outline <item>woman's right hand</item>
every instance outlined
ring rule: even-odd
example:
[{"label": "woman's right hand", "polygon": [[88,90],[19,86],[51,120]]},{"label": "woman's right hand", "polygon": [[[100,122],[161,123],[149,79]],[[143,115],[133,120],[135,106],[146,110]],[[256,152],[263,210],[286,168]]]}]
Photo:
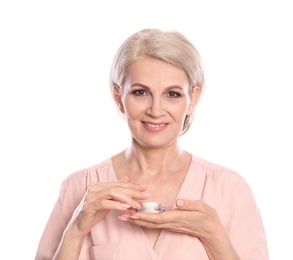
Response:
[{"label": "woman's right hand", "polygon": [[89,188],[80,205],[76,210],[65,233],[61,242],[53,258],[55,260],[78,259],[85,237],[90,231],[92,227],[106,216],[110,210],[118,210],[122,211],[131,208],[135,208],[139,207],[138,201],[142,201],[149,197],[150,195],[144,191],[149,187],[146,185],[141,185],[129,182],[128,178],[126,177],[116,182],[98,182],[91,186]]},{"label": "woman's right hand", "polygon": [[94,185],[90,186],[85,196],[83,201],[81,210],[76,214],[76,217],[72,223],[75,228],[74,229],[80,237],[86,236],[90,231],[92,227],[106,216],[110,210],[118,210],[122,211],[131,208],[135,209],[140,206],[138,201],[142,201],[148,198],[151,194],[146,193],[147,185],[142,185],[129,182],[128,178],[124,177],[117,182],[98,182]]}]

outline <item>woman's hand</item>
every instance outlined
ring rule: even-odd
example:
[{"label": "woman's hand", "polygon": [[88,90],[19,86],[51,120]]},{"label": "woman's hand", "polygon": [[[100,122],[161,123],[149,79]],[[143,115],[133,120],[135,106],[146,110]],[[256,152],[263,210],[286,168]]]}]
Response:
[{"label": "woman's hand", "polygon": [[120,218],[127,220],[132,223],[146,228],[155,229],[167,229],[174,232],[188,234],[199,238],[201,241],[210,259],[222,259],[229,260],[239,259],[239,258],[232,245],[221,222],[215,209],[214,209],[204,202],[200,200],[193,200],[195,201],[179,199],[176,202],[177,209],[166,211],[158,214],[154,214],[139,212],[130,209],[130,213],[122,214]]},{"label": "woman's hand", "polygon": [[98,182],[89,188],[86,195],[84,199],[82,208],[77,215],[73,223],[76,228],[82,237],[89,233],[92,227],[106,216],[110,210],[118,210],[122,211],[130,208],[135,209],[141,205],[137,202],[144,200],[150,196],[148,193],[144,192],[148,187],[145,185],[141,185],[129,182],[128,178],[126,177],[116,182]]},{"label": "woman's hand", "polygon": [[72,218],[72,220],[53,258],[55,260],[78,259],[85,237],[90,231],[92,227],[106,216],[110,210],[118,210],[135,209],[141,205],[137,201],[142,201],[149,197],[150,195],[144,191],[149,187],[145,185],[141,185],[129,182],[128,177],[122,179],[118,182],[98,182],[90,187],[80,205],[80,208],[77,208]]},{"label": "woman's hand", "polygon": [[151,228],[159,229],[164,228],[176,232],[183,233],[202,238],[210,237],[210,233],[214,233],[215,227],[217,227],[221,224],[215,210],[209,206],[204,202],[199,200],[195,201],[186,200],[178,199],[176,203],[177,209],[166,211],[158,214],[154,214],[132,211],[130,210],[131,214],[123,214],[120,216],[128,219],[128,221],[140,226],[153,229]]}]

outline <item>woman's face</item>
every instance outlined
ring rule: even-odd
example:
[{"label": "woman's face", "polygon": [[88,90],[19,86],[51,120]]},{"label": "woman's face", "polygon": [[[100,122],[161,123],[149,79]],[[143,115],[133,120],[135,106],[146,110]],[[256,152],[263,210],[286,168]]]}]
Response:
[{"label": "woman's face", "polygon": [[151,58],[142,58],[127,67],[126,78],[121,99],[116,102],[121,102],[120,108],[125,117],[134,140],[142,146],[153,148],[164,147],[168,146],[178,139],[181,133],[185,117],[190,114],[193,110],[199,97],[199,87],[193,87],[191,91],[189,84],[188,79],[184,71],[168,63]]}]

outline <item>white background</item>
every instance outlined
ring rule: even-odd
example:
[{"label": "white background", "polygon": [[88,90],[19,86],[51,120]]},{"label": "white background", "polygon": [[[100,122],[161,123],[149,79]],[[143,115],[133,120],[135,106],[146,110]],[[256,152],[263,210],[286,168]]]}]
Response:
[{"label": "white background", "polygon": [[1,257],[5,254],[5,259],[33,259],[43,230],[59,192],[61,181],[71,173],[99,162],[127,147],[129,143],[129,136],[126,125],[119,116],[111,99],[108,86],[109,70],[115,51],[126,37],[143,28],[153,27],[178,30],[192,40],[202,56],[207,80],[207,87],[198,106],[194,123],[189,132],[182,139],[182,145],[194,154],[238,171],[251,186],[262,214],[267,236],[271,260],[293,259],[292,246],[292,208],[293,188],[291,183],[292,167],[292,111],[293,63],[292,10],[287,0],[265,1],[254,0],[246,1],[227,0],[217,1],[161,1],[157,0],[141,1],[10,1],[0,2],[0,99],[1,133],[0,138],[1,206]]}]

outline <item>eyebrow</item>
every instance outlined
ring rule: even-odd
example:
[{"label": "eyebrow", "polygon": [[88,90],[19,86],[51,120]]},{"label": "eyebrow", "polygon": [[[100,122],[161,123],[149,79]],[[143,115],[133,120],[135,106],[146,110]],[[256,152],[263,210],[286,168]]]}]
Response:
[{"label": "eyebrow", "polygon": [[[135,83],[131,85],[130,88],[137,87],[142,87],[148,90],[150,90],[150,88],[146,85],[139,83]],[[172,85],[165,88],[168,90],[177,88],[178,89],[183,90],[183,88],[179,85]]]}]

